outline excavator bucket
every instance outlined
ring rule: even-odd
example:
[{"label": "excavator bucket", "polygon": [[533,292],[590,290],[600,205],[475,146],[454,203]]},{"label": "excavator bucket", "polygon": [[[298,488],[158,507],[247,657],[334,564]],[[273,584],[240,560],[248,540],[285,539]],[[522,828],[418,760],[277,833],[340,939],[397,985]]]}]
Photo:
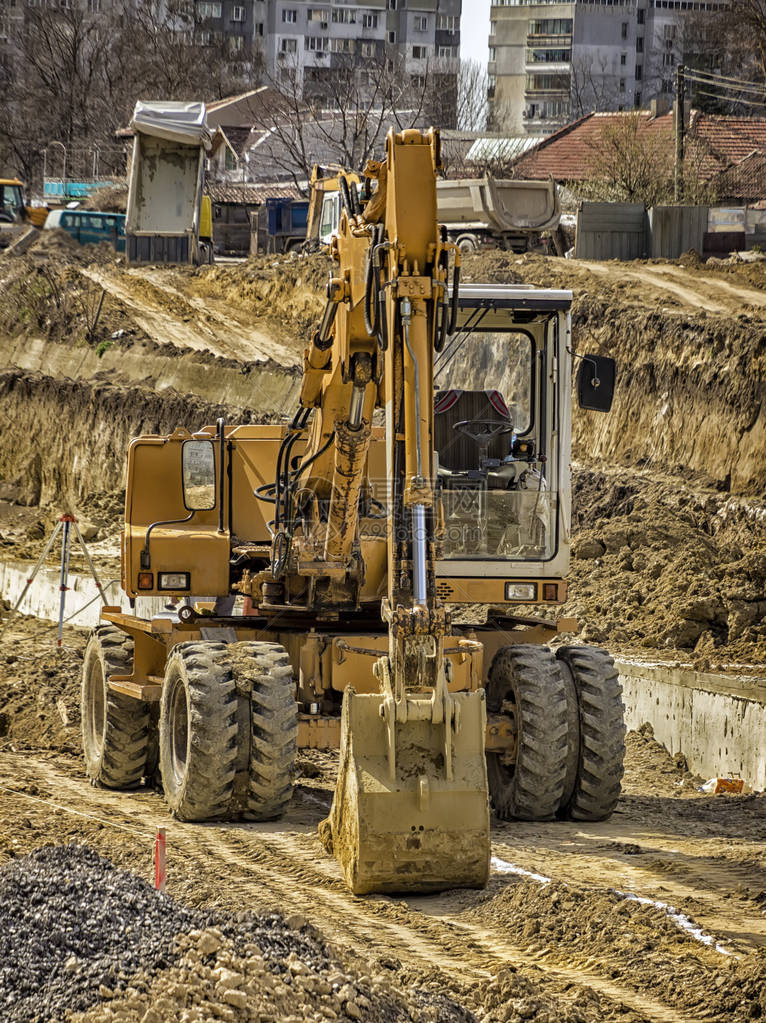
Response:
[{"label": "excavator bucket", "polygon": [[454,694],[455,723],[434,724],[431,718],[432,703],[427,697],[407,698],[407,721],[387,721],[385,695],[359,694],[347,687],[343,699],[339,774],[330,817],[320,825],[320,837],[342,866],[348,886],[356,894],[445,890],[454,887],[484,887],[488,881],[490,852],[488,793],[484,743],[486,716],[484,690]]}]

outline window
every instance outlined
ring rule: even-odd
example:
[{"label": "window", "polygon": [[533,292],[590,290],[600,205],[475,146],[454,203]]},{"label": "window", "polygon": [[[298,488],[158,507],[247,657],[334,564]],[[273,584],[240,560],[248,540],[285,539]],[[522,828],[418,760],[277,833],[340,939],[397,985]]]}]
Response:
[{"label": "window", "polygon": [[663,32],[665,40],[671,40],[675,38],[676,32],[676,26],[673,24],[665,24],[664,27],[664,32]]},{"label": "window", "polygon": [[623,52],[620,56],[620,65],[625,67],[627,59],[627,55]]},{"label": "window", "polygon": [[212,3],[204,2],[198,4],[197,12],[200,19],[213,18],[220,18],[222,14],[222,3]]},{"label": "window", "polygon": [[280,52],[284,54],[289,53],[297,53],[297,40],[294,38],[282,38],[280,42]]},{"label": "window", "polygon": [[[459,16],[438,15],[436,28],[440,30],[454,32],[459,30]],[[490,34],[494,34],[496,23],[494,21],[490,23]]]},{"label": "window", "polygon": [[488,52],[488,58],[489,62],[496,62],[496,49],[494,46],[490,46]]},{"label": "window", "polygon": [[570,78],[568,74],[534,74],[526,76],[526,85],[525,87],[527,91],[544,91],[569,92],[570,88]]},{"label": "window", "polygon": [[[565,49],[549,48],[541,49],[535,48],[526,50],[526,63],[569,63],[571,59],[571,49],[567,48]],[[494,58],[490,57],[490,60]]]},{"label": "window", "polygon": [[397,38],[396,31],[388,31],[388,40],[389,44],[395,44]]},{"label": "window", "polygon": [[568,35],[572,33],[573,20],[562,18],[552,18],[529,21],[529,35]]},{"label": "window", "polygon": [[297,24],[297,13],[296,9],[282,9],[282,22],[289,24]]},{"label": "window", "polygon": [[354,9],[333,9],[332,14],[332,23],[351,24],[355,24],[357,11]]},{"label": "window", "polygon": [[640,26],[645,24],[645,9],[638,9],[637,14],[637,22]]},{"label": "window", "polygon": [[635,81],[642,81],[642,72],[643,70],[642,65],[636,65],[635,70]]},{"label": "window", "polygon": [[623,40],[628,38],[628,27],[629,27],[627,22],[621,22],[621,37]]},{"label": "window", "polygon": [[355,41],[347,38],[336,38],[331,40],[332,48],[332,52],[339,53],[351,53],[355,52]]},{"label": "window", "polygon": [[240,35],[233,35],[228,37],[227,41],[229,50],[230,52],[234,53],[242,50],[243,46],[243,37]]},{"label": "window", "polygon": [[101,0],[88,0],[88,11],[91,13],[99,13],[101,10]]},{"label": "window", "polygon": [[0,41],[7,42],[9,38],[9,20],[6,18],[0,18]]},{"label": "window", "polygon": [[370,42],[363,42],[361,45],[361,52],[362,56],[367,57],[375,57],[375,44]]},{"label": "window", "polygon": [[437,55],[439,58],[452,59],[455,57],[455,47],[449,46],[437,46]]},{"label": "window", "polygon": [[329,18],[329,13],[327,10],[319,8],[310,8],[307,13],[307,19],[309,22],[316,21],[328,23]]},{"label": "window", "polygon": [[259,22],[254,25],[254,35],[259,37],[263,37],[264,33],[264,22]]},{"label": "window", "polygon": [[369,28],[376,29],[378,26],[378,14],[363,14],[362,20],[362,24],[363,28]]},{"label": "window", "polygon": [[640,35],[636,40],[636,53],[643,53],[644,47],[644,38]]},{"label": "window", "polygon": [[412,55],[413,59],[425,59],[427,55],[427,48],[424,46],[416,46],[418,45],[412,47]]},{"label": "window", "polygon": [[425,16],[414,16],[414,27],[416,31],[424,32],[428,30],[428,18]]},{"label": "window", "polygon": [[670,52],[663,53],[663,66],[668,67],[673,67],[675,64],[675,57],[674,53]]},{"label": "window", "polygon": [[306,36],[304,39],[304,48],[309,51],[320,52],[325,52],[329,50],[329,40],[327,37],[317,36]]},{"label": "window", "polygon": [[388,9],[391,10],[396,10],[397,8],[397,0],[388,0]]},{"label": "window", "polygon": [[232,9],[231,19],[236,22],[245,22],[245,7],[240,5],[235,5]]},{"label": "window", "polygon": [[625,86],[626,84],[625,79],[620,79],[619,82],[619,92],[624,94],[625,90]]}]

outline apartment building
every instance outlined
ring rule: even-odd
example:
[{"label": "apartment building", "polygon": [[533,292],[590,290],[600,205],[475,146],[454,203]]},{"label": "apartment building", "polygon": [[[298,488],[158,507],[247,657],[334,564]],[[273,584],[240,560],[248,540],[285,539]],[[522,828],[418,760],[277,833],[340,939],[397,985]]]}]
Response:
[{"label": "apartment building", "polygon": [[263,38],[266,66],[271,77],[278,83],[281,76],[300,75],[306,88],[318,84],[335,69],[356,63],[363,74],[366,62],[380,63],[386,58],[398,57],[402,72],[415,76],[438,71],[455,80],[459,61],[461,0],[314,0],[256,0],[265,10],[262,31],[256,26],[256,33]]},{"label": "apartment building", "polygon": [[515,134],[546,135],[568,121],[594,110],[618,110],[645,107],[653,100],[670,100],[674,91],[675,68],[681,61],[686,20],[726,6],[726,0],[571,0],[567,2],[495,0],[491,9],[488,74],[491,126]]}]

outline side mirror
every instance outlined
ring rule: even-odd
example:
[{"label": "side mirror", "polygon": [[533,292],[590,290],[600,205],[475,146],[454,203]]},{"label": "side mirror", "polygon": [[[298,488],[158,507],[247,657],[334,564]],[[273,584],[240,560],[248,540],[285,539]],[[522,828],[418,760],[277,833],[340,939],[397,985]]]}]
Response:
[{"label": "side mirror", "polygon": [[614,394],[616,379],[616,361],[610,357],[586,354],[582,356],[577,377],[578,404],[582,409],[609,412],[611,408]]},{"label": "side mirror", "polygon": [[214,444],[209,440],[186,440],[182,446],[182,472],[184,504],[189,511],[212,510],[216,503],[216,478]]}]

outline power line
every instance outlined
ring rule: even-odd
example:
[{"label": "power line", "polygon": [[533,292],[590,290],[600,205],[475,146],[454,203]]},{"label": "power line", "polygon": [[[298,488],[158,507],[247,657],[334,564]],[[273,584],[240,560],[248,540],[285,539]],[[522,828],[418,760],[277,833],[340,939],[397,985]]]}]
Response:
[{"label": "power line", "polygon": [[752,93],[762,96],[766,96],[766,89],[762,87],[730,85],[698,77],[695,73],[685,72],[685,79],[691,81],[708,86],[710,88],[715,88],[728,91]]},{"label": "power line", "polygon": [[731,103],[739,103],[750,106],[759,107],[766,107],[766,102],[744,99],[738,99],[727,97],[723,97],[719,94],[701,89],[696,89],[696,94],[706,96]]},{"label": "power line", "polygon": [[[706,71],[699,69],[686,67],[684,70],[686,74],[698,75],[719,81],[727,81],[746,86],[755,86],[756,83],[745,80],[722,75],[719,73]],[[760,87],[760,91],[763,91],[764,87]]]}]

